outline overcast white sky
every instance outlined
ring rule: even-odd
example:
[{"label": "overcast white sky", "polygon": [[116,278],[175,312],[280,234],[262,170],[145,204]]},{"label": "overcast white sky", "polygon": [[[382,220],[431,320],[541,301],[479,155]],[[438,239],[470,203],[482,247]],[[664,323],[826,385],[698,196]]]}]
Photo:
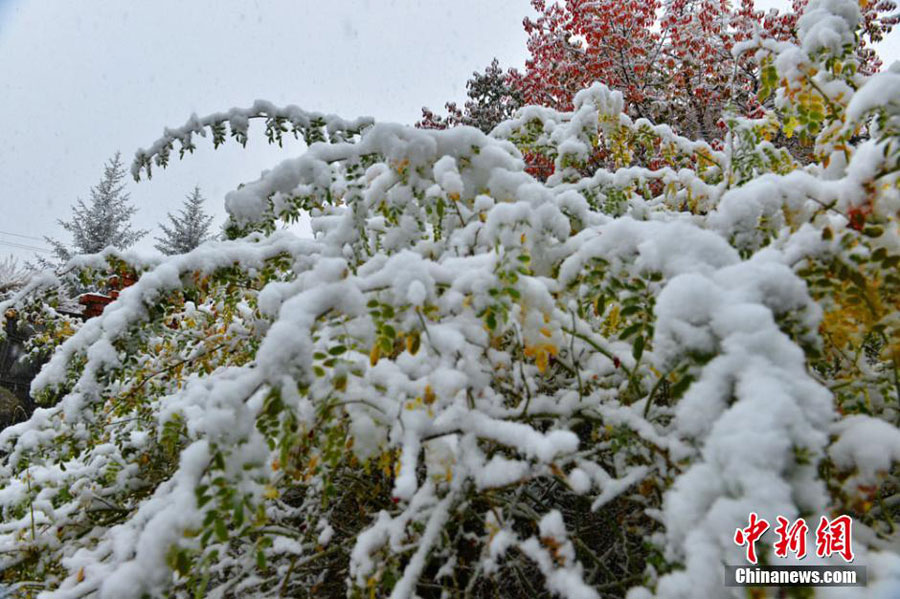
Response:
[{"label": "overcast white sky", "polygon": [[[522,66],[526,55],[522,18],[532,13],[528,0],[283,0],[156,0],[149,2],[118,0],[0,0],[0,258],[9,252],[29,260],[35,252],[9,247],[11,242],[46,247],[44,241],[11,235],[67,237],[55,220],[69,218],[71,204],[99,180],[104,162],[119,148],[129,163],[135,150],[156,140],[164,126],[180,126],[192,112],[203,114],[249,104],[259,98],[348,117],[370,115],[381,121],[415,122],[423,105],[439,109],[447,99],[463,99],[467,77],[496,56],[504,66]],[[128,189],[139,210],[135,223],[157,235],[156,223],[178,208],[186,192],[199,183],[219,221],[224,215],[222,200],[226,192],[301,149],[299,143],[283,150],[268,146],[258,125],[246,150],[232,142],[217,150],[201,139],[196,153]],[[894,32],[882,54],[886,61],[900,57],[900,33]],[[153,240],[149,237],[139,247],[150,250]]]}]

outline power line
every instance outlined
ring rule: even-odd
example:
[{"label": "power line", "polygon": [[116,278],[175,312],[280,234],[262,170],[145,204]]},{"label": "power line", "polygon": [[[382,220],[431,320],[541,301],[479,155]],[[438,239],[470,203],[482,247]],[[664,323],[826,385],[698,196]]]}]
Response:
[{"label": "power line", "polygon": [[29,239],[40,241],[43,241],[43,238],[15,233],[4,231],[0,231],[0,234]]},{"label": "power line", "polygon": [[19,249],[23,249],[37,251],[39,252],[52,253],[52,250],[45,248],[24,244],[22,244],[0,240],[0,245],[2,245]]}]

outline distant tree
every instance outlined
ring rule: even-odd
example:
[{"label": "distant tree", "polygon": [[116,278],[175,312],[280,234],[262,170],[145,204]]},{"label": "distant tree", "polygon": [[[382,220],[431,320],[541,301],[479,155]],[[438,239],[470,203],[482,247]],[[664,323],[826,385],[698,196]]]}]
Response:
[{"label": "distant tree", "polygon": [[529,55],[523,72],[514,74],[515,84],[528,104],[539,104],[561,110],[571,110],[575,93],[597,80],[623,93],[629,115],[677,125],[678,131],[691,137],[715,138],[724,134],[716,126],[726,105],[745,115],[751,115],[759,108],[755,93],[758,86],[759,67],[748,55],[737,61],[731,51],[735,43],[757,35],[766,38],[791,37],[795,15],[770,15],[768,20],[747,1],[735,8],[721,0],[602,0],[598,1],[570,0],[561,3],[532,0],[539,17],[524,20]]},{"label": "distant tree", "polygon": [[24,286],[30,275],[28,269],[20,264],[13,256],[8,256],[0,260],[0,298]]},{"label": "distant tree", "polygon": [[70,220],[57,222],[73,236],[71,247],[53,238],[45,238],[52,246],[55,257],[61,262],[69,260],[73,255],[97,253],[108,247],[119,249],[127,249],[147,234],[147,230],[136,230],[132,228],[131,219],[137,210],[130,202],[130,195],[124,191],[125,186],[123,182],[125,175],[120,153],[116,153],[105,165],[103,178],[97,186],[91,188],[89,202],[79,199],[72,209],[72,216]]},{"label": "distant tree", "polygon": [[448,113],[445,117],[436,114],[424,106],[422,109],[423,118],[415,126],[426,129],[444,129],[452,126],[463,125],[472,126],[488,133],[499,123],[513,116],[514,112],[522,105],[522,94],[512,87],[510,78],[501,68],[498,61],[495,57],[483,73],[475,71],[467,83],[467,100],[462,110],[453,101],[445,104]]},{"label": "distant tree", "polygon": [[204,199],[200,192],[200,187],[196,186],[186,198],[178,215],[167,213],[171,225],[159,224],[164,236],[155,238],[158,242],[154,247],[164,254],[171,255],[189,252],[210,238],[209,230],[213,217],[203,210]]}]

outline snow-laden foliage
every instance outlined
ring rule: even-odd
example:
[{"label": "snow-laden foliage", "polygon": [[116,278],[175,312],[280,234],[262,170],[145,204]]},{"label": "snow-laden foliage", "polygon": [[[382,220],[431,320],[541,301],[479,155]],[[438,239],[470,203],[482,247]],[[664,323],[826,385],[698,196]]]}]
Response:
[{"label": "snow-laden foliage", "polygon": [[[839,589],[842,597],[896,597],[900,584],[896,526],[900,437],[900,283],[899,72],[861,75],[855,48],[861,13],[852,0],[814,0],[798,23],[799,45],[757,38],[734,49],[762,64],[774,108],[758,120],[732,119],[721,150],[629,114],[622,94],[598,83],[576,95],[571,113],[529,106],[487,135],[469,126],[442,131],[324,118],[298,128],[337,132],[226,196],[230,238],[151,264],[135,264],[141,278],[61,344],[32,387],[49,407],[2,433],[0,560],[4,580],[19,591],[44,597],[515,596],[739,597],[745,590],[722,587],[722,563],[743,564],[743,550],[731,540],[751,511],[766,519],[852,515],[856,561],[868,567],[869,587]],[[236,111],[199,120],[139,153],[135,174],[178,140],[259,111]],[[809,140],[809,165],[772,141],[782,135]],[[544,182],[525,172],[524,153],[541,155],[554,170]],[[314,240],[280,229],[304,212],[310,213]]]},{"label": "snow-laden foliage", "polygon": [[[86,289],[109,296],[117,292],[120,280],[134,277],[136,271],[146,270],[158,264],[131,252],[122,252],[111,247],[97,254],[75,256],[63,267],[54,272],[48,270],[32,272],[26,281],[11,293],[0,297],[1,322],[26,335],[24,343],[25,356],[34,364],[45,362],[57,347],[76,332],[82,321],[77,314],[83,311],[77,296]],[[0,339],[6,332],[0,330]]]},{"label": "snow-laden foliage", "polygon": [[216,113],[203,118],[192,115],[184,125],[174,129],[166,128],[163,136],[148,148],[138,150],[132,164],[131,173],[137,180],[143,171],[150,178],[153,164],[166,168],[175,142],[179,142],[179,157],[183,158],[186,153],[192,153],[196,147],[194,143],[194,135],[206,137],[208,129],[216,148],[230,136],[244,146],[248,139],[249,123],[251,119],[265,119],[266,135],[270,143],[282,143],[283,134],[289,133],[298,138],[302,135],[305,142],[309,144],[321,141],[341,141],[358,133],[360,129],[372,123],[371,118],[360,118],[353,121],[346,121],[336,116],[306,111],[293,105],[282,108],[259,99],[249,109],[233,109],[225,113]]},{"label": "snow-laden foliage", "polygon": [[104,167],[104,174],[100,182],[90,190],[90,200],[86,202],[80,198],[72,208],[72,217],[68,220],[58,220],[59,224],[72,235],[71,246],[55,239],[45,238],[51,244],[56,259],[61,262],[66,262],[75,255],[99,253],[109,246],[124,251],[146,235],[147,231],[132,229],[131,219],[137,210],[131,203],[123,181],[125,174],[120,154],[117,152]]},{"label": "snow-laden foliage", "polygon": [[154,247],[164,254],[169,255],[184,253],[194,249],[210,238],[209,228],[214,218],[203,210],[204,199],[198,185],[186,198],[181,209],[177,215],[168,214],[169,225],[159,224],[164,236],[156,238],[158,243]]}]

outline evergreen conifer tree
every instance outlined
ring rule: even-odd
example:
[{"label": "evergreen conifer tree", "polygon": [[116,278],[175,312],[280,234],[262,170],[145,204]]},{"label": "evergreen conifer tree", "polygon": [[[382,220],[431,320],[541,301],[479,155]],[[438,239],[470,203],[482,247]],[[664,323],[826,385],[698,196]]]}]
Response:
[{"label": "evergreen conifer tree", "polygon": [[104,174],[99,184],[91,188],[88,203],[81,199],[73,206],[71,219],[66,221],[58,220],[59,224],[72,235],[72,245],[68,246],[59,240],[46,238],[52,246],[55,257],[61,262],[69,260],[73,255],[97,253],[110,246],[119,249],[127,249],[147,234],[147,230],[137,230],[132,228],[131,219],[137,210],[130,202],[130,195],[124,191],[125,186],[123,182],[125,172],[120,153],[116,153],[104,166]]},{"label": "evergreen conifer tree", "polygon": [[178,215],[168,214],[171,226],[159,225],[165,235],[155,238],[158,242],[154,247],[164,254],[171,255],[185,253],[195,248],[205,241],[210,238],[209,229],[213,217],[205,213],[203,209],[204,199],[200,192],[200,187],[196,186],[192,192],[187,196]]}]

